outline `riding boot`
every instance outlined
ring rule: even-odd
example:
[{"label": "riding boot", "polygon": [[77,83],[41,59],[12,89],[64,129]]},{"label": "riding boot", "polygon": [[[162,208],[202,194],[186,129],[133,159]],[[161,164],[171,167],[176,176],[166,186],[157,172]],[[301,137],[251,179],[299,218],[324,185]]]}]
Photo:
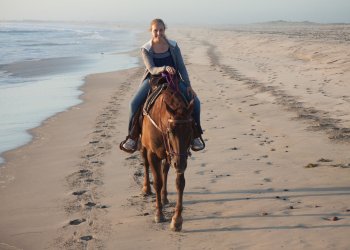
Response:
[{"label": "riding boot", "polygon": [[197,138],[201,137],[201,136],[203,133],[203,131],[200,125],[195,122],[193,122],[193,138]]},{"label": "riding boot", "polygon": [[137,111],[132,119],[131,127],[128,135],[125,140],[120,143],[120,149],[126,152],[131,153],[135,152],[138,148],[138,140],[141,133],[142,125],[142,121],[140,115],[141,115],[142,107],[140,107],[138,111]]},{"label": "riding boot", "polygon": [[131,128],[129,132],[129,138],[130,138],[136,141],[139,139],[139,135],[141,134],[141,129],[142,121],[140,116],[141,114],[142,108],[141,106],[135,114],[132,120],[132,124]]},{"label": "riding boot", "polygon": [[193,139],[192,143],[191,148],[193,151],[199,151],[204,149],[205,147],[205,143],[203,139],[202,138],[203,131],[200,125],[196,123],[193,123]]}]

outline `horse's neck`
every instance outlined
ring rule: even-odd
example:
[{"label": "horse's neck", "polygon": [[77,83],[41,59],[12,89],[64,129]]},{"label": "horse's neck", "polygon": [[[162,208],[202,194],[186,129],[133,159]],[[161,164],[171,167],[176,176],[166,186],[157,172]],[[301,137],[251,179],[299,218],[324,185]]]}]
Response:
[{"label": "horse's neck", "polygon": [[167,102],[171,103],[172,102],[176,103],[177,102],[183,102],[182,98],[173,93],[169,92],[168,93],[166,89],[164,92],[160,94],[160,95],[155,102],[151,110],[150,111],[150,115],[155,122],[163,130],[167,127],[168,119],[170,119],[172,116],[168,111],[166,107],[165,99],[167,99]]}]

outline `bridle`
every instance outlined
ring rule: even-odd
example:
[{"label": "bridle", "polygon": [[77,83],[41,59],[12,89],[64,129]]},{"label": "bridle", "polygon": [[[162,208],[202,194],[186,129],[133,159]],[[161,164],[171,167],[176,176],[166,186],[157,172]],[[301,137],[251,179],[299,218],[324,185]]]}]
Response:
[{"label": "bridle", "polygon": [[[189,150],[189,149],[184,153],[175,152],[172,147],[170,141],[170,134],[172,133],[170,128],[170,124],[172,123],[177,124],[183,124],[192,123],[193,119],[192,118],[186,119],[174,119],[170,118],[167,120],[167,124],[165,128],[165,131],[156,123],[148,113],[144,110],[143,115],[148,118],[154,127],[162,134],[163,142],[166,152],[168,163],[172,162],[171,161],[171,158],[175,156],[184,157],[188,158],[191,154]],[[165,100],[161,101],[164,102],[164,101]]]}]

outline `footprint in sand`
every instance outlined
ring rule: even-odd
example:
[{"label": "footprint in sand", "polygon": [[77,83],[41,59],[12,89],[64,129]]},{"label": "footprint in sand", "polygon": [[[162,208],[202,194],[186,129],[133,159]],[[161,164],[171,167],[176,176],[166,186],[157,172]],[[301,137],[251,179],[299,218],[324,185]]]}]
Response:
[{"label": "footprint in sand", "polygon": [[80,191],[76,191],[71,194],[78,196],[82,195],[87,192],[86,190],[82,190]]},{"label": "footprint in sand", "polygon": [[91,144],[96,144],[100,142],[101,141],[95,140],[93,141],[88,142]]},{"label": "footprint in sand", "polygon": [[86,221],[86,219],[76,219],[71,221],[68,223],[71,225],[78,225]]},{"label": "footprint in sand", "polygon": [[333,217],[323,218],[324,220],[333,221],[337,221],[342,219],[336,216],[331,216]]},{"label": "footprint in sand", "polygon": [[288,201],[288,198],[286,197],[275,196],[276,199],[280,199],[286,201]]},{"label": "footprint in sand", "polygon": [[88,154],[83,157],[84,158],[90,158],[96,155],[94,154]]},{"label": "footprint in sand", "polygon": [[332,160],[323,158],[321,158],[317,161],[320,162],[332,162]]},{"label": "footprint in sand", "polygon": [[93,239],[94,238],[90,235],[86,236],[83,236],[79,238],[84,241],[89,241]]},{"label": "footprint in sand", "polygon": [[240,148],[234,147],[228,149],[231,150],[235,151],[239,149]]},{"label": "footprint in sand", "polygon": [[273,181],[269,178],[264,178],[263,180],[266,182],[271,182]]},{"label": "footprint in sand", "polygon": [[79,173],[81,177],[88,177],[92,176],[93,172],[87,169],[82,169],[77,172]]},{"label": "footprint in sand", "polygon": [[94,207],[102,209],[108,208],[111,206],[103,205],[98,205]]},{"label": "footprint in sand", "polygon": [[94,164],[102,165],[105,163],[103,161],[95,160],[94,160],[89,163]]},{"label": "footprint in sand", "polygon": [[204,175],[205,171],[200,171],[196,172],[196,174],[200,175]]},{"label": "footprint in sand", "polygon": [[87,202],[85,205],[86,207],[91,208],[97,205],[95,204],[97,203],[91,202]]},{"label": "footprint in sand", "polygon": [[133,160],[138,159],[138,156],[137,155],[134,155],[130,156],[124,159],[129,160]]}]

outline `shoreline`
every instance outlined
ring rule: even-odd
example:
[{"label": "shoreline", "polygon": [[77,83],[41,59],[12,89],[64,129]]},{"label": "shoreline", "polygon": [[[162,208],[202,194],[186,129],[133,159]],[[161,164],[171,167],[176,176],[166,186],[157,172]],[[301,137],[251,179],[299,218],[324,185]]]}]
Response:
[{"label": "shoreline", "polygon": [[[83,104],[84,100],[84,98],[83,100],[85,94],[84,90],[86,83],[86,78],[90,76],[91,75],[86,75],[83,80],[82,78],[83,83],[81,86],[77,88],[77,90],[82,92],[81,93],[76,99],[80,102],[79,103],[69,107],[52,115],[45,119],[37,126],[33,128],[26,130],[25,132],[29,134],[31,138],[30,141],[22,145],[12,149],[6,151],[1,153],[0,155],[4,160],[4,162],[0,163],[0,179],[1,177],[1,168],[6,166],[8,162],[7,155],[12,153],[16,151],[19,151],[24,148],[28,147],[32,144],[35,143],[35,140],[39,140],[39,134],[37,134],[36,130],[40,130],[45,124],[55,119],[55,117],[60,115],[61,114],[69,111],[74,109],[80,105]],[[105,72],[103,73],[107,73],[109,72]]]},{"label": "shoreline", "polygon": [[[36,76],[35,73],[30,75],[30,77],[38,77],[40,78],[29,78],[30,81],[39,81],[37,82],[48,81],[44,78],[49,75],[53,78],[47,84],[56,80],[54,79],[64,78],[65,82],[70,82],[71,87],[76,86],[73,92],[80,93],[80,94],[73,98],[73,93],[63,92],[66,90],[58,90],[67,95],[71,95],[69,100],[66,100],[66,103],[60,103],[59,107],[53,106],[50,111],[45,111],[47,118],[39,122],[39,124],[32,128],[23,131],[22,138],[26,134],[31,137],[30,141],[22,139],[22,142],[16,144],[22,144],[19,146],[0,153],[0,157],[4,160],[0,160],[0,169],[6,162],[5,156],[6,152],[20,148],[30,143],[35,137],[31,130],[42,126],[45,122],[59,113],[68,111],[71,108],[82,103],[81,97],[83,94],[82,90],[87,77],[94,74],[99,74],[100,72],[94,73],[96,72],[88,73],[83,70],[84,66],[79,70],[68,71],[65,69],[64,73],[60,72],[62,64],[71,63],[75,61],[84,61],[84,57],[78,57],[74,58],[59,58],[41,59],[37,61],[28,61],[15,64],[23,65],[16,69],[7,69],[16,76],[18,71],[30,72],[31,67],[38,71]],[[130,64],[128,68],[132,68],[134,67],[131,62],[135,58],[135,49],[130,51],[121,53],[111,53],[108,57],[118,56],[120,57],[129,56],[130,58],[128,64]],[[52,63],[45,69],[40,68],[39,66],[47,61]],[[104,70],[101,68],[102,73],[114,72],[116,70],[110,70],[110,65]],[[124,70],[126,66],[117,65],[120,70]],[[82,65],[87,65],[92,63],[89,61]],[[81,77],[80,77],[81,74],[87,74]],[[61,98],[67,98],[65,95]],[[60,109],[60,112],[55,110]],[[28,75],[24,75],[26,78]],[[118,59],[122,60],[123,58]],[[67,68],[67,66],[63,67]]]},{"label": "shoreline", "polygon": [[[9,41],[12,45],[2,51],[3,58],[0,67],[1,78],[0,83],[0,115],[1,119],[0,124],[0,154],[28,143],[33,138],[27,130],[40,126],[44,120],[79,103],[80,88],[84,83],[84,78],[88,75],[103,72],[111,72],[116,70],[134,67],[138,65],[138,59],[130,55],[136,47],[136,38],[140,31],[134,27],[133,29],[114,25],[105,26],[88,24],[81,25],[64,23],[49,24],[44,22],[35,24],[23,21],[16,24],[7,21],[1,28],[3,32],[3,38]],[[4,163],[3,157],[0,162]]]}]

